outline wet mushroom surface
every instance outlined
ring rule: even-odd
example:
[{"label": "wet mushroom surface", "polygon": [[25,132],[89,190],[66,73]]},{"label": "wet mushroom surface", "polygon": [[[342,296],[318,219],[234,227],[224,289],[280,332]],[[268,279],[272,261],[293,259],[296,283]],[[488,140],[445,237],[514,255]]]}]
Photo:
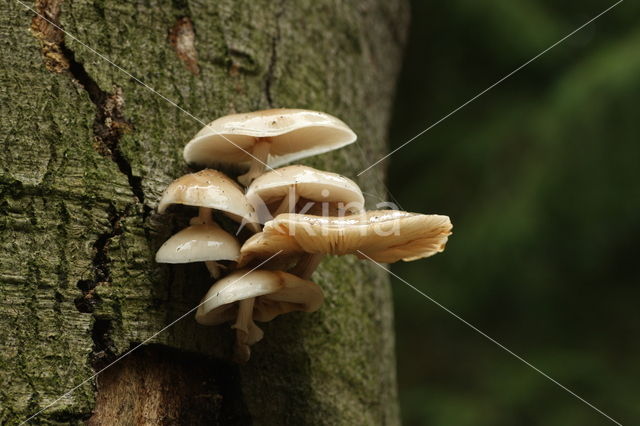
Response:
[{"label": "wet mushroom surface", "polygon": [[229,115],[215,120],[203,128],[184,148],[184,158],[187,163],[211,166],[218,163],[249,164],[249,171],[237,179],[246,187],[268,167],[276,167],[300,159],[334,150],[355,142],[357,136],[346,124],[337,118],[322,112],[298,109],[272,109],[246,113]]},{"label": "wet mushroom surface", "polygon": [[235,320],[232,326],[236,331],[235,357],[238,362],[245,362],[250,358],[250,346],[263,339],[263,332],[253,321],[267,322],[282,314],[294,311],[313,312],[319,309],[324,299],[323,292],[319,286],[310,281],[304,280],[292,274],[280,271],[252,270],[237,270],[213,285],[205,295],[196,313],[196,320],[202,325],[216,325]]},{"label": "wet mushroom surface", "polygon": [[212,210],[219,210],[234,221],[247,223],[254,231],[258,231],[257,219],[253,208],[246,198],[242,189],[238,184],[221,172],[210,169],[205,169],[198,172],[185,175],[175,180],[168,186],[158,204],[158,212],[163,213],[171,204],[181,204],[200,208],[198,223],[209,223]]},{"label": "wet mushroom surface", "polygon": [[364,211],[364,197],[361,190],[355,182],[338,174],[319,170],[298,164],[277,169],[266,173],[254,180],[247,190],[246,195],[248,201],[252,204],[261,223],[265,222],[282,213],[296,213],[299,209],[303,212],[321,212],[326,216],[355,214]]},{"label": "wet mushroom surface", "polygon": [[[338,255],[353,254],[364,259],[369,258],[377,262],[392,263],[400,260],[409,261],[432,256],[444,250],[452,228],[449,217],[440,215],[428,215],[390,210],[368,211],[363,214],[340,217],[330,217],[296,214],[283,214],[266,223],[262,232],[254,235],[241,248],[240,266],[258,258],[266,258],[281,250],[286,253],[305,253],[316,258],[328,254]],[[296,270],[304,277],[309,276],[309,268],[314,270],[317,263]]]},{"label": "wet mushroom surface", "polygon": [[[354,142],[357,136],[344,122],[326,113],[296,109],[274,109],[229,115],[219,118],[203,128],[184,148],[184,158],[188,163],[201,165],[232,164],[248,166],[249,171],[237,179],[246,189],[219,171],[207,168],[178,178],[166,189],[157,207],[162,214],[172,203],[198,207],[198,215],[190,219],[190,225],[167,240],[157,253],[157,262],[176,263],[204,261],[214,282],[197,308],[196,321],[204,325],[216,325],[231,321],[236,332],[234,360],[241,363],[249,360],[252,346],[265,337],[254,321],[267,321],[292,311],[315,312],[324,300],[322,289],[309,279],[324,256],[354,254],[360,258],[386,263],[414,260],[431,256],[444,250],[453,225],[447,216],[412,213],[393,210],[365,211],[363,193],[355,182],[338,174],[301,165],[292,165],[264,172],[267,167],[272,168],[295,160],[341,148]],[[218,211],[254,232],[241,246],[236,237],[223,230],[213,219],[213,211]],[[226,262],[230,268],[226,269],[219,262]]]},{"label": "wet mushroom surface", "polygon": [[163,244],[156,254],[156,263],[170,263],[174,264],[181,263],[204,262],[214,278],[218,278],[223,268],[218,261],[238,261],[240,244],[233,236],[212,222],[192,225],[178,232]]}]

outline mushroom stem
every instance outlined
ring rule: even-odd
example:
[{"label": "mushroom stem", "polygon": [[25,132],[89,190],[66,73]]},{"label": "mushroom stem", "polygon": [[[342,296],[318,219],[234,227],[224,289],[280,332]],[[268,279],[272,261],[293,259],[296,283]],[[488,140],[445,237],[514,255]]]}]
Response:
[{"label": "mushroom stem", "polygon": [[222,266],[216,262],[214,261],[205,261],[205,264],[210,273],[211,277],[215,279],[219,278],[221,274],[221,272]]},{"label": "mushroom stem", "polygon": [[232,326],[236,331],[236,341],[234,351],[234,359],[241,364],[249,360],[250,354],[250,346],[258,341],[262,338],[262,331],[257,327],[253,321],[253,311],[255,298],[249,298],[238,301],[238,311],[236,321]]},{"label": "mushroom stem", "polygon": [[199,207],[198,212],[198,216],[194,217],[190,220],[190,225],[197,225],[206,224],[210,225],[215,223],[212,217],[212,208],[203,207]]},{"label": "mushroom stem", "polygon": [[297,203],[299,199],[299,196],[294,185],[291,185],[287,193],[276,210],[274,211],[273,216],[274,218],[280,214],[285,213],[295,213]]},{"label": "mushroom stem", "polygon": [[292,274],[296,275],[302,279],[309,280],[314,271],[315,271],[321,262],[325,255],[323,254],[319,254],[307,253],[301,258],[291,272]]},{"label": "mushroom stem", "polygon": [[263,173],[265,169],[271,147],[271,144],[269,140],[265,138],[257,138],[257,141],[254,146],[252,152],[252,156],[250,164],[250,168],[248,172],[238,177],[238,181],[246,187],[250,185],[252,181]]}]

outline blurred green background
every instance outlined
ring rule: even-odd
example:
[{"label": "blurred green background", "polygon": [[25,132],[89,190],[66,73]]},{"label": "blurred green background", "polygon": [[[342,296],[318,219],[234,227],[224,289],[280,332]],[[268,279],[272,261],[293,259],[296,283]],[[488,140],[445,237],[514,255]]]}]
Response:
[{"label": "blurred green background", "polygon": [[[389,191],[405,210],[451,215],[455,231],[445,252],[427,260],[394,265],[392,270],[625,425],[640,423],[640,270],[637,260],[640,233],[640,3],[627,1],[392,156],[389,165]],[[599,425],[614,424],[400,282],[394,279],[399,384],[404,425],[498,426],[503,425]],[[453,0],[445,2],[413,1],[410,39],[398,90],[390,140],[392,150],[614,3],[603,1],[561,2],[546,0]]]}]

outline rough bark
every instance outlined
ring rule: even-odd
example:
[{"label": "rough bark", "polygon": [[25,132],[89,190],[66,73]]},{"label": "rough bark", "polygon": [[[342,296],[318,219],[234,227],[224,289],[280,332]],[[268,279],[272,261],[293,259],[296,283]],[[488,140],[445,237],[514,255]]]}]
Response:
[{"label": "rough bark", "polygon": [[[39,0],[28,4],[78,38],[79,43],[13,0],[0,3],[0,125],[2,138],[0,192],[1,229],[0,250],[0,422],[14,425],[47,405],[122,354],[195,306],[211,283],[202,265],[168,266],[153,263],[154,252],[168,236],[186,223],[181,215],[157,215],[154,210],[162,190],[173,179],[188,171],[181,157],[182,146],[202,125],[83,46],[94,48],[204,122],[227,113],[283,106],[323,110],[343,118],[361,137],[356,146],[308,160],[305,164],[352,176],[383,153],[389,111],[407,20],[404,1],[368,0],[346,3],[328,0],[280,1],[101,1]],[[298,424],[397,424],[391,297],[387,277],[377,268],[354,258],[327,258],[313,278],[326,290],[326,305],[317,314],[289,314],[265,325],[265,340],[254,347],[252,360],[241,368],[229,363],[232,337],[228,327],[202,328],[189,315],[141,349],[82,386],[38,416],[34,423],[147,424]],[[371,206],[385,198],[381,167],[358,180]]]}]

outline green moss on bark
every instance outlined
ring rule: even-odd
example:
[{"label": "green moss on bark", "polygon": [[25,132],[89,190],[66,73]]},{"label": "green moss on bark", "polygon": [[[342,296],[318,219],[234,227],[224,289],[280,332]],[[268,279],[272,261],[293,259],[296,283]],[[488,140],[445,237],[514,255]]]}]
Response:
[{"label": "green moss on bark", "polygon": [[[2,324],[0,331],[0,422],[15,423],[34,413],[94,373],[92,369],[143,340],[196,305],[210,284],[202,265],[162,266],[153,263],[154,250],[177,228],[178,217],[153,213],[161,192],[171,180],[188,170],[180,154],[185,142],[203,125],[139,84],[69,37],[63,40],[71,61],[82,68],[53,72],[44,66],[41,42],[29,29],[34,14],[12,0],[0,6],[2,72],[0,209],[2,213],[0,280]],[[359,143],[341,151],[307,160],[307,164],[352,176],[383,154],[387,123],[406,20],[405,3],[370,0],[351,5],[312,0],[292,3],[218,1],[218,2],[93,1],[63,1],[59,21],[64,28],[203,121],[232,112],[283,106],[324,110],[345,119],[359,135]],[[375,266],[349,258],[327,258],[313,278],[326,290],[326,305],[317,314],[285,316],[265,326],[265,340],[255,347],[252,362],[240,368],[240,383],[245,403],[255,424],[397,424],[391,302],[387,279]],[[225,327],[207,328],[197,325],[191,315],[154,339],[155,343],[225,359],[230,352],[230,333]],[[39,421],[76,422],[90,415],[94,402],[95,381],[90,381],[43,413]],[[167,34],[185,16],[191,19],[195,33],[199,73],[194,73],[178,56]],[[372,206],[385,196],[381,168],[359,181]],[[118,95],[117,121],[109,103],[96,98]]]}]

